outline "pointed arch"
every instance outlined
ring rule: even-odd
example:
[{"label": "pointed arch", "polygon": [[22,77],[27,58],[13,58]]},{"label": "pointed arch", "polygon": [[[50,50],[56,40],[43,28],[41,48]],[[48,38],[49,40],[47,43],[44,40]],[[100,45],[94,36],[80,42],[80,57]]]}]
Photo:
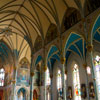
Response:
[{"label": "pointed arch", "polygon": [[60,53],[58,48],[54,45],[52,45],[49,50],[46,58],[47,58],[47,65],[51,72],[53,70],[53,66],[55,62],[56,61],[60,61]]},{"label": "pointed arch", "polygon": [[80,21],[81,17],[80,13],[77,9],[73,8],[72,9],[71,7],[67,9],[64,16],[62,21],[61,28],[62,33],[66,31],[68,29],[74,25],[78,22]]},{"label": "pointed arch", "polygon": [[34,52],[36,52],[42,48],[42,37],[40,36],[38,36],[35,41],[34,48]]},{"label": "pointed arch", "polygon": [[91,44],[93,41],[94,40],[100,43],[100,14],[99,14],[94,23],[91,33]]},{"label": "pointed arch", "polygon": [[56,38],[58,34],[57,30],[57,26],[56,25],[51,23],[49,27],[48,28],[45,39],[45,44],[48,44],[49,43]]},{"label": "pointed arch", "polygon": [[36,67],[41,60],[42,60],[42,56],[40,55],[38,55],[35,61],[35,65]]},{"label": "pointed arch", "polygon": [[75,33],[71,33],[66,41],[66,42],[64,50],[65,55],[66,59],[66,63],[68,59],[68,58],[71,53],[72,52],[80,56],[80,59],[81,57],[84,61],[86,57],[86,50],[87,52],[86,47],[86,43],[84,39],[81,35]]}]

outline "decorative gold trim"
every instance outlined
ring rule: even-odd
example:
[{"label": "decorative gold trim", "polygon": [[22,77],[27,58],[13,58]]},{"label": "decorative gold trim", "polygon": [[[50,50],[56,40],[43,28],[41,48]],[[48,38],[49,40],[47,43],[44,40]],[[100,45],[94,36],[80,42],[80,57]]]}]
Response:
[{"label": "decorative gold trim", "polygon": [[87,50],[90,52],[93,51],[93,44],[92,46],[91,44],[87,46]]},{"label": "decorative gold trim", "polygon": [[67,75],[67,70],[65,70],[65,74]]},{"label": "decorative gold trim", "polygon": [[53,78],[53,74],[50,74],[50,78],[52,79]]},{"label": "decorative gold trim", "polygon": [[86,70],[87,67],[87,64],[85,64],[87,63],[83,64],[83,66]]},{"label": "decorative gold trim", "polygon": [[34,72],[31,72],[30,75],[32,78],[34,76]]},{"label": "decorative gold trim", "polygon": [[82,19],[83,24],[86,20],[85,18],[82,18]]},{"label": "decorative gold trim", "polygon": [[16,70],[17,69],[14,65],[14,69]]},{"label": "decorative gold trim", "polygon": [[47,69],[47,66],[44,66],[43,71],[44,69],[44,73]]},{"label": "decorative gold trim", "polygon": [[16,82],[16,80],[13,80],[12,83],[15,84]]},{"label": "decorative gold trim", "polygon": [[66,59],[67,58],[63,57],[61,59],[61,64],[65,64]]}]

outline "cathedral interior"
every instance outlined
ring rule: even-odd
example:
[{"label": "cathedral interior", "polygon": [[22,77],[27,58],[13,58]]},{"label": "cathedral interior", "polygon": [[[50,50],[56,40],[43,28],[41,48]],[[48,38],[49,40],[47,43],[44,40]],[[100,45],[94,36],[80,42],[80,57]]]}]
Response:
[{"label": "cathedral interior", "polygon": [[0,100],[100,100],[100,0],[0,0]]}]

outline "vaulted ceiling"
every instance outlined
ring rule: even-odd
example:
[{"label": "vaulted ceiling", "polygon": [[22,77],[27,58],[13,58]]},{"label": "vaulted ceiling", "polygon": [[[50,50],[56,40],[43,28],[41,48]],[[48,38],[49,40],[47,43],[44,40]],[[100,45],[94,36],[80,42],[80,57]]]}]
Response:
[{"label": "vaulted ceiling", "polygon": [[0,0],[0,28],[3,28],[8,27],[12,29],[13,34],[16,34],[24,38],[31,46],[32,47],[34,47],[34,44],[37,37],[40,36],[44,40],[46,36],[48,29],[51,24],[55,24],[57,27],[61,27],[61,26],[65,13],[69,12],[68,8],[74,8],[78,10],[80,12],[82,12],[84,7],[85,1],[86,0]]},{"label": "vaulted ceiling", "polygon": [[[47,31],[54,29],[52,28],[50,28],[51,26],[52,25],[60,29],[61,31],[63,21],[65,14],[70,13],[71,13],[71,10],[68,9],[73,8],[79,12],[81,16],[84,13],[85,5],[86,0],[0,0],[0,32],[7,27],[8,28],[12,30],[12,35],[8,36],[6,36],[2,34],[0,34],[0,40],[4,41],[5,44],[11,49],[12,53],[14,53],[17,59],[20,60],[24,57],[25,57],[30,61],[31,56],[31,52],[33,49],[35,45],[37,39],[40,39],[45,41],[46,35],[51,32],[49,32]],[[2,55],[4,52],[2,49],[0,53]],[[4,59],[2,58],[0,57],[0,59]]]}]

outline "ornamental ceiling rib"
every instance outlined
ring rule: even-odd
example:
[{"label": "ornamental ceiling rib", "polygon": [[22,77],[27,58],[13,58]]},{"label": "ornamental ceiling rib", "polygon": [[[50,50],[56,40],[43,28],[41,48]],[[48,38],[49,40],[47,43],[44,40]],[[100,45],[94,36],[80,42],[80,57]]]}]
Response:
[{"label": "ornamental ceiling rib", "polygon": [[34,44],[36,40],[37,36],[41,36],[43,40],[44,39],[45,39],[47,32],[48,29],[51,23],[56,25],[58,28],[58,26],[61,27],[61,24],[63,20],[64,14],[65,16],[66,11],[68,11],[68,8],[74,8],[80,11],[84,8],[84,5],[86,0],[0,0],[0,28],[3,28],[8,27],[12,29],[13,34],[17,34],[26,39],[27,42],[31,44],[29,45],[33,48],[34,48]]}]

